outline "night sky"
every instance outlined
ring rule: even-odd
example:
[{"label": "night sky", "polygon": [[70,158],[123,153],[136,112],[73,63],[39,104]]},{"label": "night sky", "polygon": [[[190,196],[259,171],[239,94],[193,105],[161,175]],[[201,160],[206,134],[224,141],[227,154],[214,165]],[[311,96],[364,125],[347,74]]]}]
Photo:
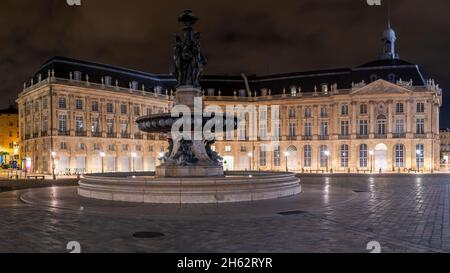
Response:
[{"label": "night sky", "polygon": [[[10,100],[14,100],[23,85],[46,60],[56,55],[109,64],[155,73],[168,73],[174,37],[173,33],[181,30],[176,17],[185,9],[190,8],[201,19],[195,28],[202,32],[202,46],[209,60],[206,74],[271,74],[321,69],[357,66],[378,58],[382,50],[381,35],[387,24],[387,0],[382,0],[382,7],[371,7],[363,0],[243,0],[239,1],[211,0],[186,1],[164,0],[131,0],[127,1],[81,0],[82,7],[69,7],[64,0],[2,0],[0,6],[0,107],[7,107]],[[440,127],[450,127],[450,119],[446,118],[450,112],[450,100],[447,96],[450,86],[450,24],[449,20],[450,0],[392,0],[391,11],[392,25],[398,34],[397,49],[401,59],[419,64],[426,77],[433,77],[444,88],[444,103]]]}]

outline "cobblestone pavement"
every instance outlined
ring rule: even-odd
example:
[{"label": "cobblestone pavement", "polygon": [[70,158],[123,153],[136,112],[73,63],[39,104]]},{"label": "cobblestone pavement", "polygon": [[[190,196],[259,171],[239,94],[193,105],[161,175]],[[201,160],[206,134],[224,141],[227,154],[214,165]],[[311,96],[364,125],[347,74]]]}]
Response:
[{"label": "cobblestone pavement", "polygon": [[[162,205],[119,203],[84,199],[77,196],[75,187],[60,187],[33,189],[0,193],[0,252],[68,252],[65,247],[69,241],[79,241],[83,252],[367,252],[366,245],[373,240],[380,242],[383,252],[450,252],[450,175],[432,175],[408,176],[386,175],[378,176],[336,175],[332,176],[302,176],[303,193],[297,196],[275,200],[230,204],[210,205]],[[157,238],[133,238],[134,232],[159,232],[165,235]]]}]

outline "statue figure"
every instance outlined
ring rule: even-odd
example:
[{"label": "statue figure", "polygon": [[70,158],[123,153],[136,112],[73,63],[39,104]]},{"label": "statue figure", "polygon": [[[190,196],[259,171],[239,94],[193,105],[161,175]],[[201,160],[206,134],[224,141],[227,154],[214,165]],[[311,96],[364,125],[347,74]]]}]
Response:
[{"label": "statue figure", "polygon": [[186,166],[197,163],[199,161],[195,156],[192,150],[192,141],[183,139],[181,139],[179,143],[180,146],[173,158],[177,163],[178,165],[182,166]]},{"label": "statue figure", "polygon": [[194,16],[190,10],[187,10],[180,16],[179,21],[185,25],[184,30],[184,42],[179,34],[176,34],[174,52],[172,74],[178,81],[178,86],[191,86],[199,88],[200,86],[200,80],[203,74],[204,69],[207,63],[207,60],[201,51],[200,42],[200,33],[198,32],[193,33],[192,25],[199,19]]},{"label": "statue figure", "polygon": [[220,156],[219,156],[217,152],[213,151],[211,147],[215,142],[215,140],[213,139],[211,140],[205,140],[205,146],[206,152],[209,157],[216,165],[220,165],[223,158]]}]

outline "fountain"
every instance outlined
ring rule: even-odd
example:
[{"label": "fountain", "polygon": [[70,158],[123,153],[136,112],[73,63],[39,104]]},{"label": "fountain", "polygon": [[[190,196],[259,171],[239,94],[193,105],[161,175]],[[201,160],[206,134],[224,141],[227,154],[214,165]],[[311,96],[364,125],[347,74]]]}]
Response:
[{"label": "fountain", "polygon": [[[234,115],[215,113],[204,114],[200,80],[207,62],[200,49],[200,34],[193,31],[193,26],[198,19],[190,10],[186,10],[179,18],[179,22],[184,25],[184,38],[176,34],[176,44],[174,50],[174,66],[173,73],[178,82],[175,95],[172,113],[158,114],[142,117],[136,120],[140,130],[149,133],[167,133],[169,143],[169,151],[160,159],[164,162],[157,167],[155,173],[141,173],[137,174],[121,173],[85,175],[80,182],[78,191],[79,195],[90,198],[109,200],[148,203],[214,203],[248,201],[277,198],[294,195],[301,192],[300,180],[293,173],[263,172],[224,172],[222,159],[211,147],[215,140],[213,133],[221,131],[219,124],[226,124],[227,130],[231,127],[234,131],[238,125],[238,120]],[[209,135],[205,136],[206,125],[210,128]]]}]

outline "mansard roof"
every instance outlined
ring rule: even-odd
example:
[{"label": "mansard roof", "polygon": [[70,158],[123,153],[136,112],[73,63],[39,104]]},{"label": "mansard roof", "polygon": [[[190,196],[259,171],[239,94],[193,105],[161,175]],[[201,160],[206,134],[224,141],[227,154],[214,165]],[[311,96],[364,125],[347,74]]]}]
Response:
[{"label": "mansard roof", "polygon": [[[282,94],[285,89],[287,93],[291,87],[301,88],[302,92],[313,92],[316,87],[320,92],[322,84],[332,85],[337,84],[337,89],[352,89],[352,83],[364,82],[369,83],[379,79],[394,82],[398,80],[408,81],[412,80],[414,86],[425,86],[425,81],[417,65],[398,59],[384,59],[370,62],[354,68],[344,68],[324,70],[291,73],[261,76],[251,75],[205,75],[202,79],[201,84],[203,89],[210,89],[221,90],[221,94],[225,96],[233,96],[235,90],[246,90],[246,79],[251,91],[258,91],[264,88],[270,89],[273,94]],[[144,85],[147,91],[158,87],[162,89],[175,89],[176,81],[170,74],[154,74],[125,68],[61,57],[54,57],[45,63],[34,76],[37,80],[39,73],[44,80],[47,76],[48,71],[54,70],[56,77],[69,79],[70,72],[81,71],[83,82],[88,74],[90,82],[101,83],[102,77],[110,76],[114,86],[117,79],[119,86],[128,88],[130,82],[136,81],[139,85],[139,89]]]}]

